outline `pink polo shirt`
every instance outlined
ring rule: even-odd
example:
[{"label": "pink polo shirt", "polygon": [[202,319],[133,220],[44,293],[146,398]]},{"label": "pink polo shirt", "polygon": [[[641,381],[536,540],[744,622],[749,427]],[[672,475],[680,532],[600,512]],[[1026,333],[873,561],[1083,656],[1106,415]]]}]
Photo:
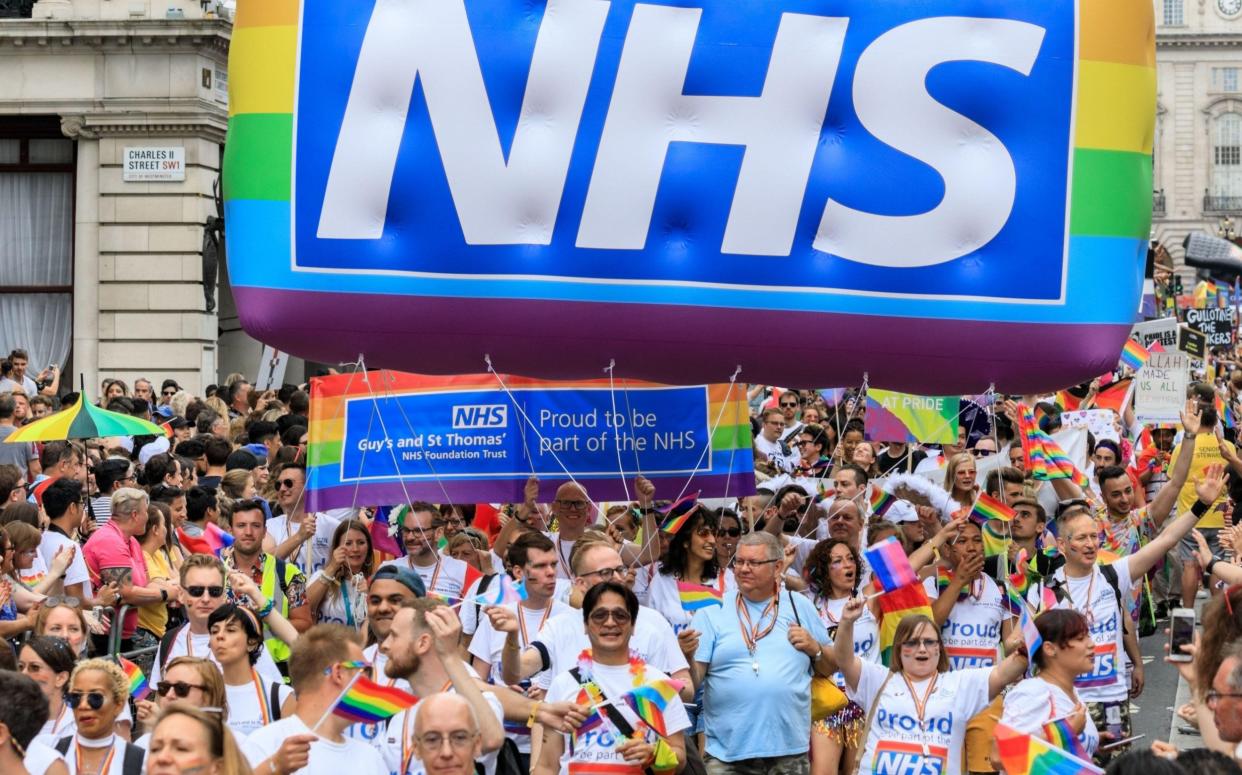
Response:
[{"label": "pink polo shirt", "polygon": [[[102,572],[107,569],[132,568],[132,582],[134,586],[145,587],[149,582],[145,561],[140,544],[136,538],[126,536],[113,520],[109,520],[92,534],[83,548],[83,555],[89,570],[92,583],[97,590],[103,586]],[[137,628],[138,611],[135,607],[124,617],[122,637],[131,638]]]}]

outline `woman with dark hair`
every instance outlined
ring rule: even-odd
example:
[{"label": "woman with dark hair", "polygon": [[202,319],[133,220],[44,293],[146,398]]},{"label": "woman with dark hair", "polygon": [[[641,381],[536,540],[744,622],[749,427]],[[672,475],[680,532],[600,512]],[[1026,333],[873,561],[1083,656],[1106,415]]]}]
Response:
[{"label": "woman with dark hair", "polygon": [[[840,619],[846,604],[858,591],[862,565],[858,552],[846,541],[838,539],[825,539],[813,547],[804,565],[803,574],[808,586],[808,592],[831,638],[836,639]],[[812,772],[816,775],[831,775],[852,771],[865,716],[861,706],[852,701],[839,711],[813,724],[811,744]],[[853,653],[861,659],[872,663],[880,661],[878,617],[874,602],[868,602],[854,625]],[[840,688],[845,689],[845,678],[838,672],[833,677]]]},{"label": "woman with dark hair", "polygon": [[374,557],[370,533],[365,523],[358,520],[347,520],[340,523],[334,531],[326,565],[312,576],[307,585],[307,602],[318,623],[338,623],[360,631],[365,631],[367,619],[366,601],[368,592],[368,581],[373,573]]},{"label": "woman with dark hair", "polygon": [[1099,744],[1099,734],[1074,686],[1076,676],[1090,672],[1093,666],[1094,646],[1085,616],[1071,609],[1054,609],[1043,612],[1034,620],[1043,642],[1032,658],[1037,675],[1021,681],[1005,695],[1001,721],[1017,730],[1041,736],[1044,723],[1065,718],[1089,754],[1094,754]]},{"label": "woman with dark hair", "polygon": [[[635,587],[635,593],[643,604],[660,612],[672,626],[675,633],[680,633],[687,628],[695,612],[704,607],[721,604],[721,598],[734,584],[731,570],[720,567],[717,561],[716,531],[718,524],[715,512],[696,504],[693,511],[672,537],[662,561],[640,572]],[[683,647],[689,636],[678,636]]]},{"label": "woman with dark hair", "polygon": [[17,671],[28,676],[38,684],[48,702],[49,710],[48,719],[39,733],[43,743],[53,748],[60,738],[73,734],[76,727],[73,714],[65,701],[65,695],[74,666],[77,660],[73,648],[62,638],[46,636],[34,636],[23,645],[18,656]]},{"label": "woman with dark hair", "polygon": [[729,508],[722,508],[717,511],[716,546],[716,560],[719,568],[728,568],[731,564],[741,536],[746,530],[737,512]]},{"label": "woman with dark hair", "polygon": [[292,689],[283,684],[267,680],[260,676],[254,667],[263,649],[263,628],[256,614],[248,608],[232,603],[226,603],[211,613],[208,619],[208,626],[211,637],[210,648],[223,673],[229,710],[228,726],[237,734],[246,736],[280,718],[290,715],[297,708]]},{"label": "woman with dark hair", "polygon": [[[957,773],[963,772],[962,756],[968,720],[984,709],[1008,685],[1021,677],[1027,665],[1020,633],[1007,644],[1009,656],[994,667],[950,671],[947,652],[942,648],[939,626],[925,615],[905,615],[896,627],[890,668],[863,660],[853,653],[854,625],[864,611],[864,600],[855,597],[845,605],[834,641],[835,656],[851,694],[868,715],[868,722],[864,724],[865,740],[857,771],[859,775],[871,775],[888,756],[900,755],[910,771]],[[888,721],[871,723],[874,718]]]}]

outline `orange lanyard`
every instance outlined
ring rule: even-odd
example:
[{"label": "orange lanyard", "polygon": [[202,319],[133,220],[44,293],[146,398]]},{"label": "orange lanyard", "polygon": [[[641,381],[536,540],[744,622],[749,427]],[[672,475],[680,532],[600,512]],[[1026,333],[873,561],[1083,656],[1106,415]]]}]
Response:
[{"label": "orange lanyard", "polygon": [[[431,579],[426,585],[426,591],[434,594],[437,581],[440,574],[442,564],[440,559],[437,559]],[[417,573],[417,569],[413,562],[412,556],[407,556],[407,562],[411,570]]]},{"label": "orange lanyard", "polygon": [[[526,623],[521,603],[518,603],[517,617],[520,630],[521,647],[524,648],[530,643],[530,639],[528,635]],[[546,622],[553,607],[552,601],[549,601],[541,616],[536,631],[537,635]]]},{"label": "orange lanyard", "polygon": [[1087,621],[1089,625],[1094,624],[1094,612],[1092,606],[1092,593],[1097,574],[1097,569],[1093,566],[1091,571],[1091,575],[1086,594],[1086,599],[1084,602],[1085,611],[1077,605],[1070,594],[1070,581],[1067,575],[1064,586],[1065,599],[1069,601],[1071,609],[1079,612]]},{"label": "orange lanyard", "polygon": [[[924,721],[927,705],[934,690],[938,679],[938,674],[933,675],[921,700],[917,695],[912,684],[907,676],[902,672],[902,677],[906,684],[912,701],[915,706],[919,729],[921,733],[926,731]],[[922,743],[923,755],[929,755],[929,749],[925,737]]]}]

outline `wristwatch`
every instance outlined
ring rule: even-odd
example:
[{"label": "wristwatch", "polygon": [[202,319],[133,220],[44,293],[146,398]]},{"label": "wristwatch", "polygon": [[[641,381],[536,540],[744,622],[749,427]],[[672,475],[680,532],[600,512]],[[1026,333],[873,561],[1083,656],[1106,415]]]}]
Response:
[{"label": "wristwatch", "polygon": [[167,602],[169,598],[168,591],[164,587],[160,589],[161,598],[161,602]]}]

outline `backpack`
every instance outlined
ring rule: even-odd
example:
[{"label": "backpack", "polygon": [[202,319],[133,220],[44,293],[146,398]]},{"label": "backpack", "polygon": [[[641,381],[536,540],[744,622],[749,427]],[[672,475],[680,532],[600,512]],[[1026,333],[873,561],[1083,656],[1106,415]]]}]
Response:
[{"label": "backpack", "polygon": [[[1114,593],[1123,628],[1123,635],[1133,627],[1129,611],[1123,601],[1119,586],[1119,578],[1116,570],[1110,565],[1098,565],[1102,575]],[[1066,597],[1064,582],[1058,581],[1054,574],[1044,577],[1043,582],[1044,587],[1052,591],[1056,597],[1058,603]]]},{"label": "backpack", "polygon": [[[143,775],[144,769],[144,761],[146,753],[143,749],[130,743],[125,743],[122,766],[122,775]],[[54,747],[62,756],[67,756],[74,736],[68,736],[60,739]]]},{"label": "backpack", "polygon": [[[497,752],[495,771],[495,775],[528,775],[528,771],[522,767],[519,752],[515,742],[511,738],[506,737],[502,746]],[[484,775],[486,768],[482,763],[476,761],[475,770],[477,775]]]},{"label": "backpack", "polygon": [[477,601],[490,585],[491,581],[499,575],[498,573],[493,573],[482,576],[479,582],[475,597],[476,601],[475,606],[475,622],[476,628],[480,619],[482,603]]},{"label": "backpack", "polygon": [[160,641],[157,655],[162,673],[170,659],[170,654],[173,644],[180,633],[189,624],[187,623],[175,628],[168,628]]},{"label": "backpack", "polygon": [[269,687],[269,710],[271,717],[271,721],[275,722],[281,719],[281,707],[279,690],[283,684],[274,681]]}]

